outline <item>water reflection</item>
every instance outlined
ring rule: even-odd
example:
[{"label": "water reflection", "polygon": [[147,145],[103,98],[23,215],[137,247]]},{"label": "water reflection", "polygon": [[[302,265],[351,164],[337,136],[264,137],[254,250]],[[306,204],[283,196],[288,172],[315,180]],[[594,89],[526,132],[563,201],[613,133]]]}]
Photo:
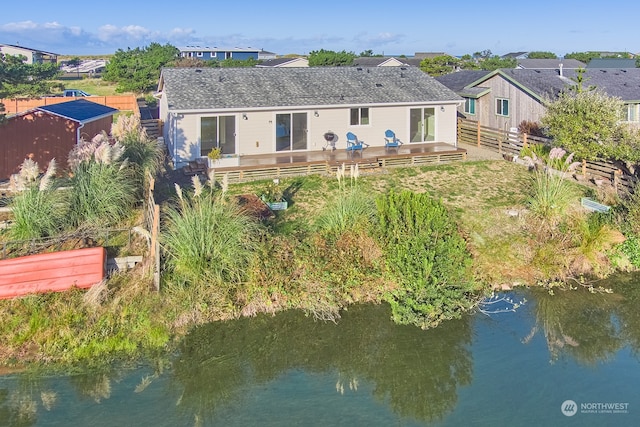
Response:
[{"label": "water reflection", "polygon": [[621,294],[591,293],[582,288],[574,290],[564,291],[557,291],[552,295],[547,291],[539,289],[531,291],[535,296],[535,324],[530,334],[522,341],[526,343],[537,334],[543,334],[547,344],[550,359],[552,363],[564,357],[571,357],[581,364],[592,366],[612,359],[619,350],[625,345],[625,341],[621,335],[618,321],[615,315],[617,308],[625,305],[625,300]]},{"label": "water reflection", "polygon": [[218,408],[227,402],[242,399],[245,391],[256,384],[264,384],[281,376],[288,371],[300,369],[309,372],[337,372],[335,393],[357,392],[359,385],[370,382],[375,399],[390,406],[397,415],[423,421],[439,420],[456,406],[458,387],[472,383],[472,359],[470,349],[472,332],[470,318],[446,323],[434,330],[426,331],[410,326],[399,326],[391,323],[388,306],[351,307],[337,325],[332,323],[315,322],[297,310],[281,313],[274,317],[265,316],[203,326],[193,331],[185,340],[174,366],[174,377],[183,391],[178,407],[200,420],[210,420]]}]

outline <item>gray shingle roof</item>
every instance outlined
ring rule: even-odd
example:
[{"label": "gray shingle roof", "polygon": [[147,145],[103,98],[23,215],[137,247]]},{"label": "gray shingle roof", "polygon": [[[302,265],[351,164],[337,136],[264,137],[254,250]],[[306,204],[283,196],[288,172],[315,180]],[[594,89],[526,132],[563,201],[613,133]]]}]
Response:
[{"label": "gray shingle roof", "polygon": [[636,68],[636,59],[616,58],[592,58],[587,65],[587,68],[593,68],[597,69],[606,68]]},{"label": "gray shingle roof", "polygon": [[270,59],[262,61],[258,66],[267,67],[273,67],[295,61],[299,58],[273,58],[275,59]]},{"label": "gray shingle roof", "polygon": [[170,110],[195,110],[290,107],[301,106],[369,105],[391,103],[415,103],[453,101],[462,100],[455,93],[417,68],[405,67],[376,67],[372,68],[350,67],[314,67],[310,68],[167,68],[162,70],[160,88],[165,94]]},{"label": "gray shingle roof", "polygon": [[490,71],[480,70],[463,70],[436,77],[434,78],[452,90],[457,93],[459,92],[468,85],[490,74]]},{"label": "gray shingle roof", "polygon": [[[560,92],[577,83],[572,80],[576,75],[576,70],[564,70],[562,78],[557,70],[504,69],[498,71],[540,99],[556,99]],[[584,76],[584,86],[593,85],[611,96],[617,97],[627,102],[640,100],[640,67],[631,69],[586,69]],[[475,87],[482,87],[485,83],[481,80],[494,74],[484,71],[478,71],[464,70],[459,72],[437,77],[436,79],[459,94],[471,93],[466,86],[479,81]]]},{"label": "gray shingle roof", "polygon": [[518,67],[526,69],[558,69],[560,64],[562,63],[564,69],[570,69],[585,68],[586,64],[582,63],[582,62],[575,59],[520,59],[516,62],[518,63]]}]

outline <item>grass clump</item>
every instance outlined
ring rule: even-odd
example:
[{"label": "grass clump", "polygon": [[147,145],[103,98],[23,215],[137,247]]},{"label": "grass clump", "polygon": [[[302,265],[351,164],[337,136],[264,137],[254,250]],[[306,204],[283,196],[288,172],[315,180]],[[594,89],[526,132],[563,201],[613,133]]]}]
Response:
[{"label": "grass clump", "polygon": [[198,177],[194,177],[194,192],[190,194],[183,194],[182,189],[177,186],[179,205],[168,208],[166,212],[166,226],[162,234],[162,242],[167,255],[167,268],[171,281],[186,285],[205,283],[232,286],[243,281],[254,256],[256,245],[260,238],[259,224],[252,218],[241,213],[239,207],[233,201],[224,199],[226,190],[218,192],[213,181],[209,180],[206,187],[201,184]]}]

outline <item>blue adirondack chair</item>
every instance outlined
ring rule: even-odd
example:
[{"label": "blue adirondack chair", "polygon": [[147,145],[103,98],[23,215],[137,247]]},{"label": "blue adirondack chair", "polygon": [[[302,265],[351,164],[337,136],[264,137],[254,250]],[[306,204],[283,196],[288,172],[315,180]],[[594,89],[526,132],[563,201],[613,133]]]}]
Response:
[{"label": "blue adirondack chair", "polygon": [[346,150],[349,151],[357,151],[357,150],[361,151],[366,147],[368,147],[368,144],[364,143],[361,139],[360,141],[357,136],[351,132],[346,133],[347,141],[347,145]]},{"label": "blue adirondack chair", "polygon": [[396,148],[403,144],[401,140],[396,137],[395,133],[391,130],[387,129],[385,132],[385,147],[388,148],[392,147]]}]

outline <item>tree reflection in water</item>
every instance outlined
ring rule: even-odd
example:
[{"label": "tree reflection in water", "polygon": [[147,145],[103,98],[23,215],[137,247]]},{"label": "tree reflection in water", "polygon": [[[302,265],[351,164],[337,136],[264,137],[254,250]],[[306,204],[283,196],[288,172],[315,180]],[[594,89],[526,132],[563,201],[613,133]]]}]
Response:
[{"label": "tree reflection in water", "polygon": [[551,363],[555,362],[565,356],[573,357],[577,362],[586,365],[595,365],[614,358],[615,354],[625,345],[625,340],[622,338],[615,313],[616,308],[624,305],[624,298],[621,294],[592,293],[581,287],[575,290],[557,291],[552,294],[545,290],[539,289],[533,290],[535,305],[535,325],[530,334],[522,341],[526,343],[538,333],[543,333],[549,350]]},{"label": "tree reflection in water", "polygon": [[470,318],[446,322],[433,330],[424,331],[416,327],[395,325],[390,319],[390,309],[387,305],[372,306],[353,306],[344,313],[338,324],[317,322],[298,311],[283,312],[275,316],[263,316],[207,325],[197,328],[184,339],[179,356],[174,365],[174,378],[183,390],[179,406],[200,420],[212,417],[216,409],[228,402],[242,399],[243,393],[253,384],[263,384],[275,379],[291,370],[302,370],[313,373],[339,372],[335,391],[343,394],[346,388],[356,392],[359,385],[367,382],[371,384],[375,398],[389,405],[398,416],[414,418],[421,421],[435,421],[452,411],[456,404],[458,387],[470,384],[472,379],[471,332]]}]

